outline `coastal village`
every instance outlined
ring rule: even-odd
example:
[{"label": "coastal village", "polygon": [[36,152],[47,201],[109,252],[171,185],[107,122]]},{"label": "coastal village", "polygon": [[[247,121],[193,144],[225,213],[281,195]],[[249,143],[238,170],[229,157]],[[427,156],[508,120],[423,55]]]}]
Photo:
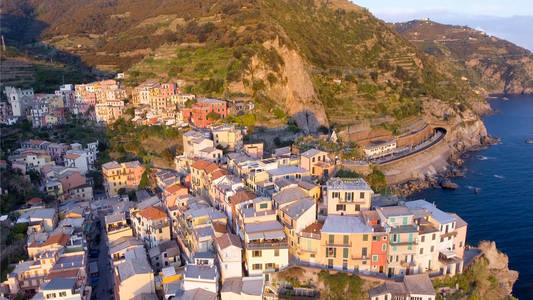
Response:
[{"label": "coastal village", "polygon": [[[1,123],[10,126],[25,118],[36,128],[49,128],[68,123],[73,115],[106,125],[127,115],[137,125],[178,127],[182,136],[183,152],[175,155],[173,168],[152,167],[139,160],[99,162],[99,140],[83,144],[76,140],[65,143],[33,139],[23,141],[1,164],[2,168],[30,177],[37,175],[41,190],[52,202],[35,196],[0,218],[5,226],[27,225],[25,248],[27,258],[14,263],[1,287],[2,297],[29,299],[275,299],[293,296],[316,298],[319,292],[316,288],[295,286],[279,275],[294,268],[354,274],[379,283],[367,291],[371,300],[396,299],[436,299],[437,293],[430,278],[462,273],[469,261],[465,251],[468,224],[455,213],[443,211],[426,200],[405,201],[399,197],[373,190],[364,178],[340,175],[358,172],[361,165],[376,164],[420,151],[442,138],[445,132],[422,123],[407,134],[385,141],[369,141],[363,148],[363,162],[344,162],[334,153],[317,146],[302,151],[290,146],[269,149],[261,142],[246,142],[247,128],[224,120],[229,116],[254,111],[253,103],[206,98],[180,92],[180,83],[146,82],[128,91],[116,79],[84,84],[64,84],[53,94],[36,94],[32,91],[6,86],[4,93],[7,101],[1,103]],[[95,180],[88,173],[98,173],[102,179],[103,191],[96,191]],[[334,144],[338,138],[333,130],[325,139]]]}]

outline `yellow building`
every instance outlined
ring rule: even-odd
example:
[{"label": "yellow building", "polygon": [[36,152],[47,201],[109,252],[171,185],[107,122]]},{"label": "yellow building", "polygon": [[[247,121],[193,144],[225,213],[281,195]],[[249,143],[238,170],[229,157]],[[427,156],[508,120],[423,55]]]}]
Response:
[{"label": "yellow building", "polygon": [[288,256],[289,252],[289,248],[286,237],[281,224],[276,221],[250,223],[245,225],[244,233],[245,249],[245,266],[250,276],[277,271],[288,266],[289,262]]},{"label": "yellow building", "polygon": [[362,210],[368,210],[370,207],[372,194],[374,193],[368,184],[361,178],[354,179],[338,178],[332,178],[327,183],[327,215],[359,215]]},{"label": "yellow building", "polygon": [[216,146],[220,146],[229,150],[234,151],[243,147],[243,138],[242,133],[240,129],[236,129],[234,125],[223,125],[221,126],[212,127],[211,131],[213,136],[213,140]]},{"label": "yellow building", "polygon": [[122,188],[129,189],[136,189],[140,183],[142,175],[146,169],[137,161],[132,161],[119,164],[115,161],[111,161],[102,165],[102,169],[104,180],[104,185],[106,192],[109,196],[113,196],[118,194],[118,190]]},{"label": "yellow building", "polygon": [[296,247],[291,248],[291,254],[300,262],[304,264],[314,265],[318,265],[321,261],[318,257],[321,244],[321,230],[324,223],[315,222],[305,228],[301,232],[297,233],[297,240]]},{"label": "yellow building", "polygon": [[349,216],[329,215],[326,219],[321,231],[321,239],[319,253],[319,264],[331,269],[360,272],[369,272],[371,263],[370,260],[371,254],[372,232],[372,228],[366,225],[361,217],[357,216]]}]

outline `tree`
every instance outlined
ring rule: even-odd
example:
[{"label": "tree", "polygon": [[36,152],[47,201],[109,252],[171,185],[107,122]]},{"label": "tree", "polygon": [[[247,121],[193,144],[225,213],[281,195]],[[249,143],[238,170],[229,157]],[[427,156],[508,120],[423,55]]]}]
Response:
[{"label": "tree", "polygon": [[138,187],[138,189],[146,189],[150,187],[151,185],[151,181],[149,176],[150,174],[150,168],[147,166],[145,169],[145,170],[142,175],[140,183]]},{"label": "tree", "polygon": [[220,119],[220,115],[215,112],[211,111],[213,112],[210,112],[207,116],[208,119],[211,120],[216,121]]}]

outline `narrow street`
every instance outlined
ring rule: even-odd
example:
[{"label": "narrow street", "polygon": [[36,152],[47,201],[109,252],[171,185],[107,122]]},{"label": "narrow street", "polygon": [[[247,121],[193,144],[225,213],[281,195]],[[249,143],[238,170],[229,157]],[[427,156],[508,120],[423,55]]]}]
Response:
[{"label": "narrow street", "polygon": [[[97,231],[97,235],[100,236],[100,242],[98,246],[99,253],[97,258],[99,274],[99,279],[96,287],[93,291],[93,299],[114,299],[113,292],[114,283],[113,274],[113,269],[110,264],[110,260],[108,255],[109,251],[107,244],[107,238],[105,234],[104,235],[105,229],[105,222],[104,217],[101,213],[98,217],[99,217],[100,223],[100,227],[96,229]],[[88,258],[90,261],[94,261],[95,259]]]}]

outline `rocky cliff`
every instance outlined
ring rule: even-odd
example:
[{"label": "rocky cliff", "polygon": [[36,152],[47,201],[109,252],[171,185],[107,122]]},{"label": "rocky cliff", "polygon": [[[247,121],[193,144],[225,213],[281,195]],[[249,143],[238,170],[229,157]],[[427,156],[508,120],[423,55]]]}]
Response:
[{"label": "rocky cliff", "polygon": [[456,72],[470,82],[472,86],[482,93],[529,94],[533,93],[533,54],[528,50],[515,45],[509,42],[468,27],[462,26],[445,25],[430,21],[410,21],[412,22],[390,24],[392,27],[427,54],[448,61],[452,67],[452,72]]},{"label": "rocky cliff", "polygon": [[499,251],[496,247],[496,242],[484,241],[477,246],[482,252],[484,256],[489,262],[488,267],[498,281],[501,286],[504,287],[508,294],[511,294],[514,283],[518,280],[519,275],[518,271],[510,270],[508,264],[509,260],[507,255]]}]

